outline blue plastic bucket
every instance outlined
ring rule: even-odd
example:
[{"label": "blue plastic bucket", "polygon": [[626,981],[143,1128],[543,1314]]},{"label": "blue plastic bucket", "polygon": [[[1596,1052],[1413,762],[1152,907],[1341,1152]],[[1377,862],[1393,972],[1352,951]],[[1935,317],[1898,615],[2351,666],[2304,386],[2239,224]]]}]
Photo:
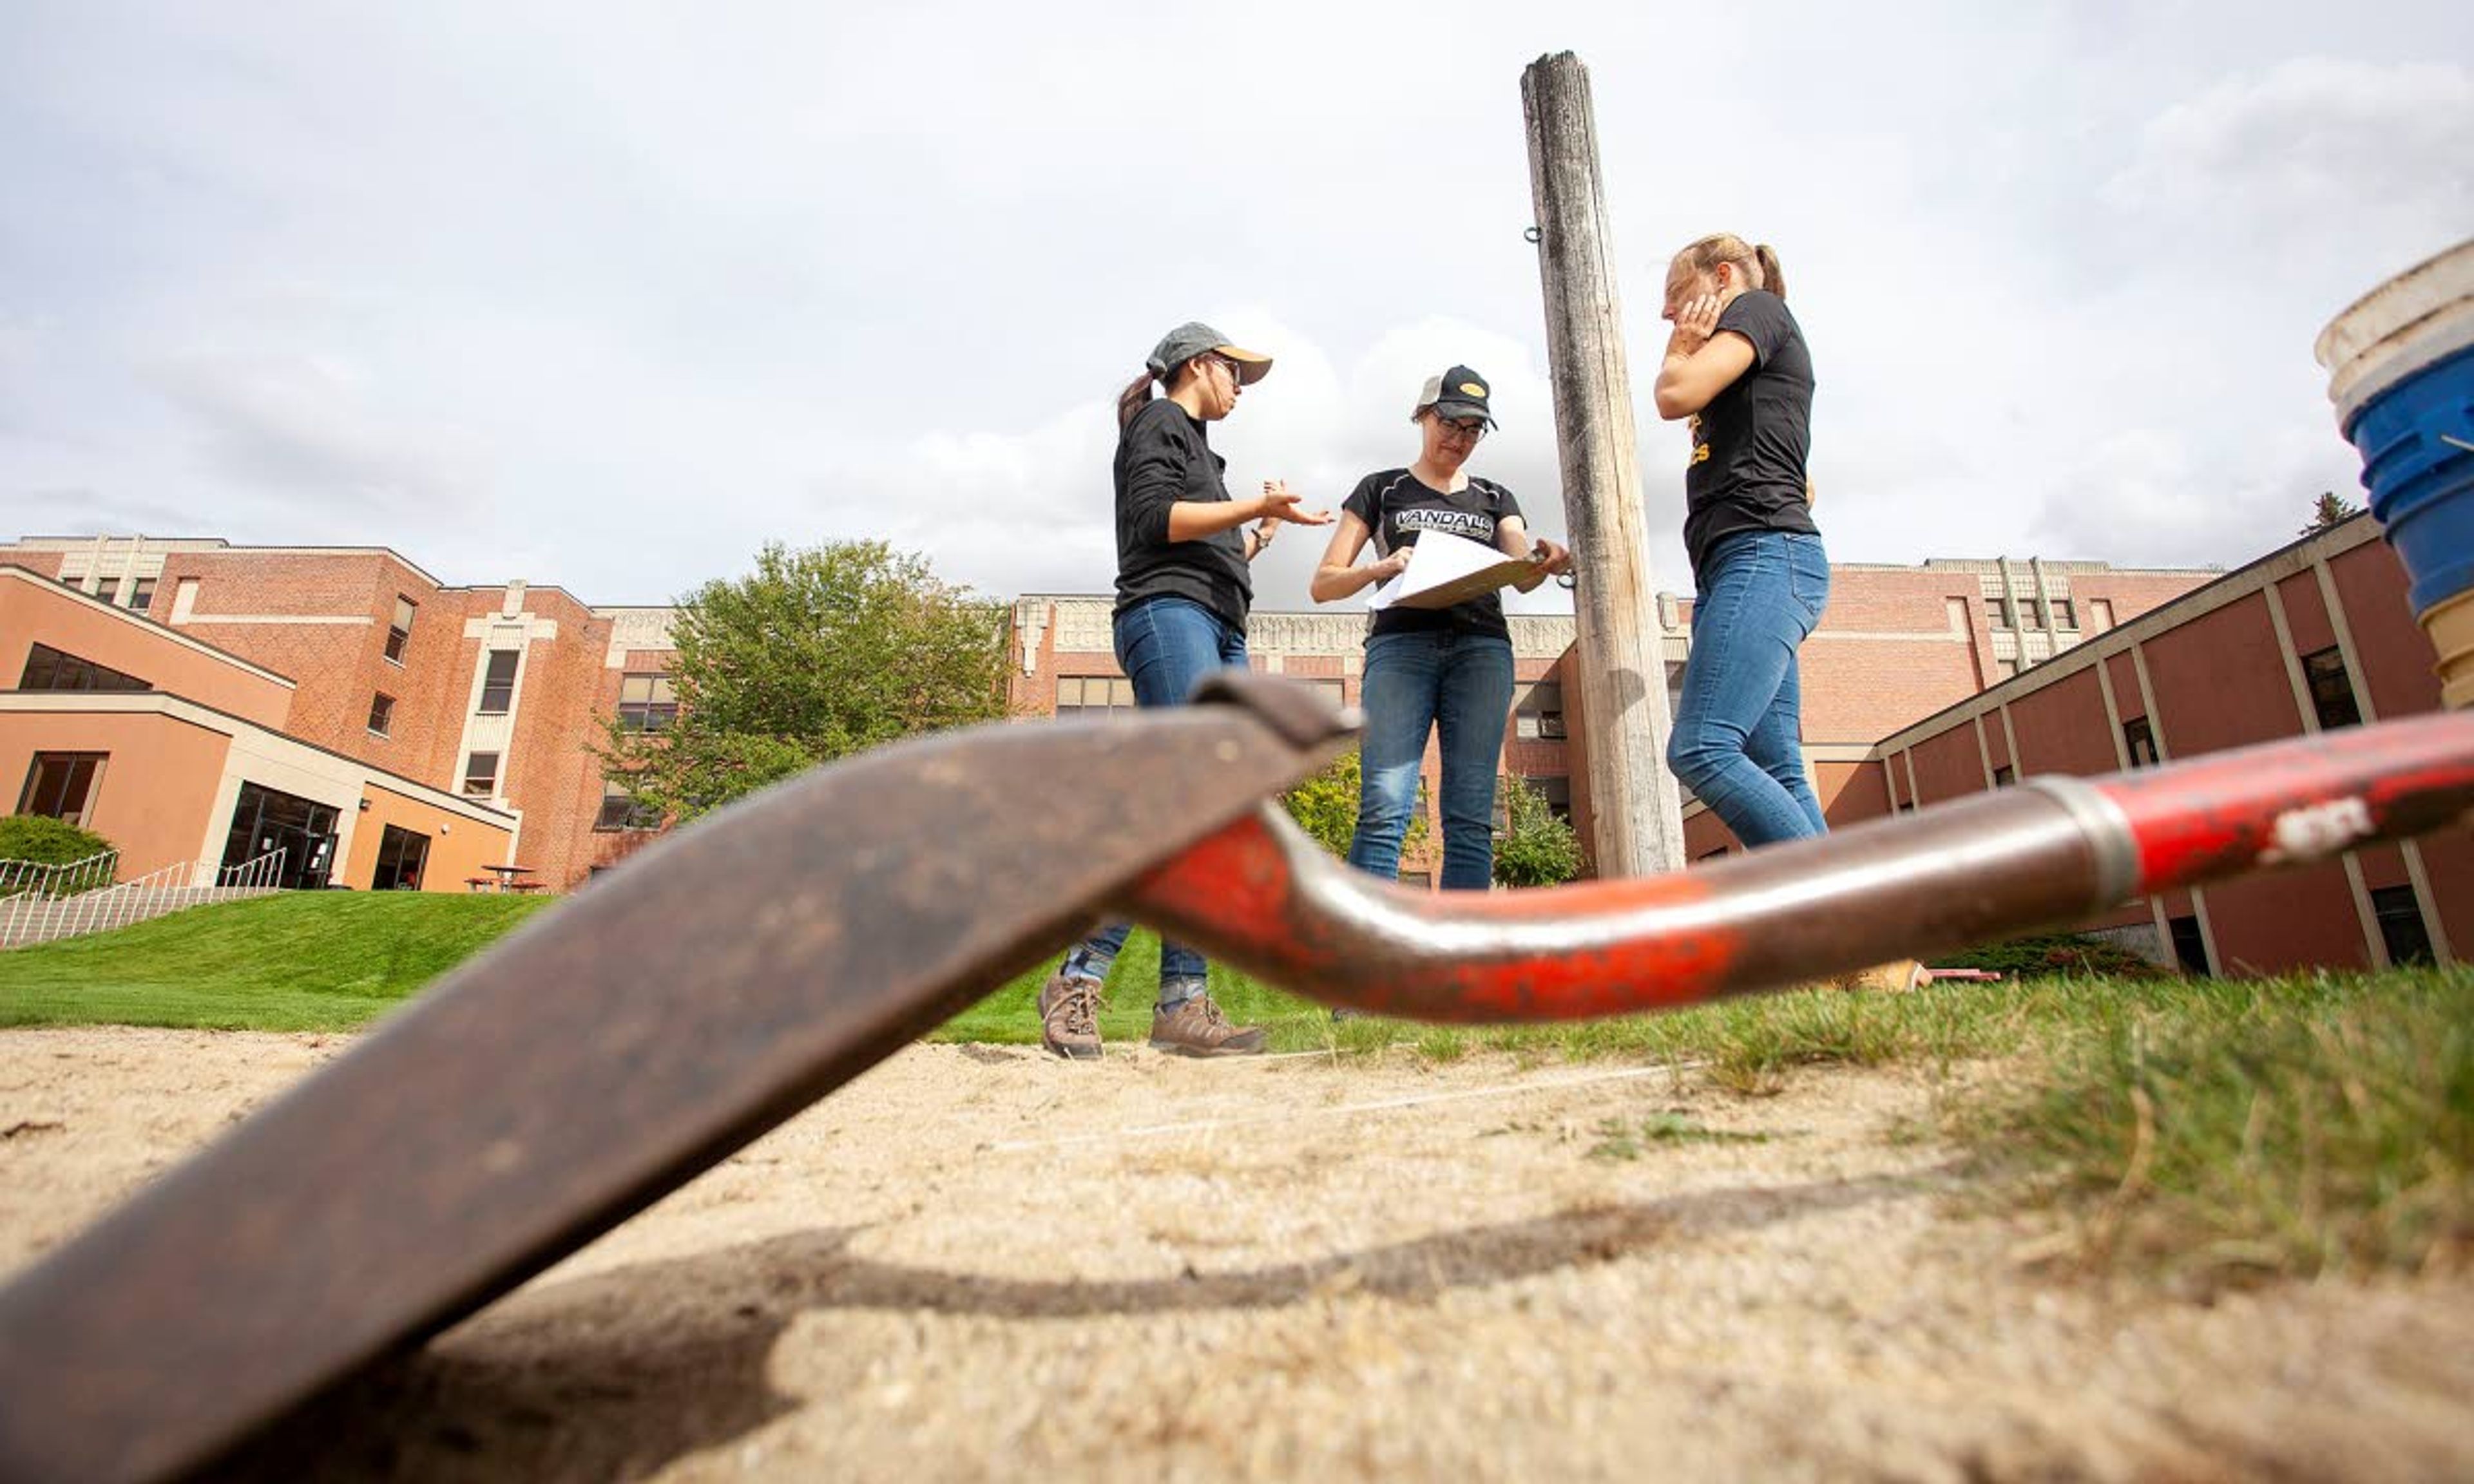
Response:
[{"label": "blue plastic bucket", "polygon": [[2332,323],[2316,344],[2317,358],[2331,372],[2330,395],[2343,432],[2361,454],[2371,511],[2409,575],[2411,605],[2438,651],[2445,701],[2451,707],[2474,704],[2474,241],[2453,249],[2381,285]]},{"label": "blue plastic bucket", "polygon": [[2345,431],[2365,461],[2363,480],[2374,514],[2411,576],[2410,603],[2418,614],[2474,586],[2474,346],[2429,365],[2365,402]]}]

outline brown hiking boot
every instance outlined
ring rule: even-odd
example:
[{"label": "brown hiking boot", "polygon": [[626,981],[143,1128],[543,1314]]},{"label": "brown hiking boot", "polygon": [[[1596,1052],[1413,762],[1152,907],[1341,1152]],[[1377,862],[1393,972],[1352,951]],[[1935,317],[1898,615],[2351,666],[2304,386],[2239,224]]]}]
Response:
[{"label": "brown hiking boot", "polygon": [[1044,1048],[1066,1059],[1098,1059],[1102,1054],[1102,1041],[1096,1021],[1102,986],[1096,979],[1054,973],[1040,989],[1037,1000]]},{"label": "brown hiking boot", "polygon": [[1916,990],[1931,983],[1932,972],[1916,960],[1901,959],[1840,976],[1835,982],[1839,988],[1851,991],[1876,991],[1901,993]]},{"label": "brown hiking boot", "polygon": [[1199,993],[1182,1002],[1174,1013],[1163,1014],[1156,1007],[1149,1044],[1154,1049],[1176,1055],[1206,1057],[1259,1054],[1265,1049],[1266,1032],[1262,1027],[1233,1027],[1208,994]]}]

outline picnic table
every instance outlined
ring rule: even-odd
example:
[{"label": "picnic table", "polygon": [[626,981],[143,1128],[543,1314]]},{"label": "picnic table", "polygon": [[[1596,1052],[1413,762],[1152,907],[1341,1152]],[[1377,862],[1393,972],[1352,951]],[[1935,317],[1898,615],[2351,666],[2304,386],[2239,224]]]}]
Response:
[{"label": "picnic table", "polygon": [[526,893],[545,890],[544,884],[530,878],[535,874],[534,868],[508,864],[504,865],[484,865],[477,869],[490,874],[466,877],[467,887],[475,892],[486,891]]}]

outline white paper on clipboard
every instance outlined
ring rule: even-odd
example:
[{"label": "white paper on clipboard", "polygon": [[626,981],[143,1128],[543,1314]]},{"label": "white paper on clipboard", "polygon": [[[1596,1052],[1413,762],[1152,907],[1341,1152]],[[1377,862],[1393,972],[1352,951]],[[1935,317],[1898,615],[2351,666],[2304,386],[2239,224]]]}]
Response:
[{"label": "white paper on clipboard", "polygon": [[1441,609],[1539,576],[1540,565],[1528,559],[1508,557],[1497,548],[1442,531],[1425,531],[1412,547],[1409,564],[1400,575],[1373,588],[1368,600],[1369,610],[1378,611],[1387,608]]}]

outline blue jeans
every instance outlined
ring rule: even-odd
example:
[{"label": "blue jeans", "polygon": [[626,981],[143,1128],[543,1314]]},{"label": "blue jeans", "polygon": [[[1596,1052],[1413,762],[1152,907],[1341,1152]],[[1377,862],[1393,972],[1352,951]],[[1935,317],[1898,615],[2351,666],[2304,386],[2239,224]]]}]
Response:
[{"label": "blue jeans", "polygon": [[1369,640],[1361,698],[1366,715],[1359,815],[1347,863],[1386,880],[1396,879],[1403,840],[1417,799],[1419,772],[1429,734],[1440,725],[1442,760],[1441,810],[1443,839],[1442,887],[1484,891],[1492,885],[1492,811],[1504,730],[1514,685],[1514,658],[1510,641],[1493,635],[1452,632],[1411,632],[1376,635]]},{"label": "blue jeans", "polygon": [[[1245,635],[1205,606],[1185,598],[1162,597],[1149,600],[1116,616],[1113,628],[1115,657],[1132,683],[1138,705],[1146,709],[1185,704],[1199,681],[1217,668],[1248,666]],[[1208,964],[1198,952],[1162,940],[1158,1009],[1170,1013],[1205,988]],[[1104,980],[1128,936],[1129,924],[1117,922],[1069,951],[1059,969],[1064,975]]]},{"label": "blue jeans", "polygon": [[1827,602],[1831,575],[1823,544],[1816,535],[1750,530],[1721,539],[1710,555],[1691,620],[1692,645],[1666,754],[1673,773],[1727,825],[1747,849],[1827,832],[1826,823],[1807,778],[1802,754],[1797,648],[1817,624]]}]

